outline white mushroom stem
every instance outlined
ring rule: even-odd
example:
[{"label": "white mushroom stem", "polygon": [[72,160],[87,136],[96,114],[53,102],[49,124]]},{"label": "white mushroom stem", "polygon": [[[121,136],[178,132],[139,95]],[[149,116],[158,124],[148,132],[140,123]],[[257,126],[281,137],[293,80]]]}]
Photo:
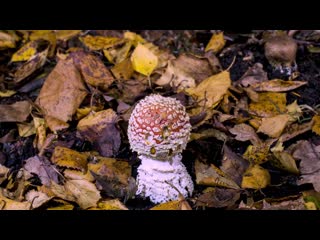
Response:
[{"label": "white mushroom stem", "polygon": [[150,197],[150,200],[155,203],[161,203],[173,200],[177,200],[179,197],[179,192],[185,197],[192,194],[194,188],[192,180],[185,167],[181,161],[182,157],[181,154],[176,154],[169,160],[162,161],[153,159],[144,155],[141,155],[140,158],[142,162],[138,169],[138,173],[137,180],[138,188],[137,193],[145,197]]}]

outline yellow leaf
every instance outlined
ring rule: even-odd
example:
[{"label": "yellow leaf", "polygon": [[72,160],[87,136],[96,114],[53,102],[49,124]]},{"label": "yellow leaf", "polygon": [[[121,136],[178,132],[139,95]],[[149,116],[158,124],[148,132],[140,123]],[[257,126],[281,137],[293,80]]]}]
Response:
[{"label": "yellow leaf", "polygon": [[259,97],[258,102],[251,102],[249,105],[249,109],[252,114],[256,116],[263,117],[270,117],[285,113],[286,111],[286,93],[279,93],[267,92],[265,93],[258,93]]},{"label": "yellow leaf", "polygon": [[133,32],[125,32],[124,34],[124,38],[127,39],[131,40],[133,44],[135,47],[140,43],[146,43],[146,40],[141,37],[140,35]]},{"label": "yellow leaf", "polygon": [[206,52],[210,50],[211,50],[215,53],[217,53],[221,50],[222,50],[225,45],[226,41],[224,40],[224,36],[223,32],[221,32],[219,33],[213,34],[210,40],[205,49],[205,53]]},{"label": "yellow leaf", "polygon": [[45,143],[46,137],[46,128],[47,128],[45,120],[42,118],[34,117],[33,119],[34,123],[34,127],[36,131],[36,140],[35,138],[36,145],[39,151],[41,150],[44,143]]},{"label": "yellow leaf", "polygon": [[23,137],[27,137],[32,135],[36,133],[36,128],[35,130],[34,123],[32,122],[30,123],[17,123],[18,128],[19,136]]},{"label": "yellow leaf", "polygon": [[318,135],[320,135],[320,117],[319,115],[315,115],[312,119],[313,123],[314,121],[312,128],[312,132],[314,132]]},{"label": "yellow leaf", "polygon": [[[122,202],[117,199],[114,199],[110,200],[102,201],[98,203],[98,207],[94,209],[101,210],[128,210],[128,209]],[[90,210],[92,209],[91,207]]]},{"label": "yellow leaf", "polygon": [[51,46],[49,48],[48,56],[51,57],[53,56],[55,51],[56,45],[56,36],[53,30],[35,30],[33,31],[32,32],[30,36],[29,35],[30,40],[34,40],[43,39],[49,41]]},{"label": "yellow leaf", "polygon": [[31,208],[31,203],[30,203],[27,201],[21,202],[13,200],[10,199],[2,195],[1,190],[0,193],[0,209],[3,210],[30,210]]},{"label": "yellow leaf", "polygon": [[132,64],[134,70],[146,76],[149,76],[157,66],[158,64],[158,57],[149,49],[145,46],[141,44],[138,44],[131,56],[131,60]]},{"label": "yellow leaf", "polygon": [[65,129],[69,127],[69,124],[57,118],[50,116],[45,116],[45,122],[48,127],[49,127],[52,132],[56,133],[57,131]]},{"label": "yellow leaf", "polygon": [[241,187],[244,188],[257,189],[261,189],[266,187],[270,184],[271,178],[271,177],[268,171],[260,166],[259,165],[255,165],[246,170],[246,171],[243,176]]},{"label": "yellow leaf", "polygon": [[30,59],[30,58],[36,54],[38,45],[38,41],[30,41],[22,47],[16,52],[12,55],[11,60],[11,62],[22,61],[26,61]]},{"label": "yellow leaf", "polygon": [[313,202],[305,202],[305,208],[308,210],[317,210],[316,204]]},{"label": "yellow leaf", "polygon": [[95,36],[88,35],[84,37],[80,37],[80,39],[85,45],[87,47],[91,50],[102,50],[102,49],[111,47],[122,42],[124,42],[124,40],[115,37],[111,37]]},{"label": "yellow leaf", "polygon": [[84,174],[85,173],[75,170],[69,169],[65,169],[63,173],[63,174],[67,179],[72,180],[85,180],[90,182],[94,182],[95,180],[90,171],[88,171]]},{"label": "yellow leaf", "polygon": [[87,156],[83,154],[73,150],[66,148],[58,146],[54,149],[53,155],[52,153],[51,161],[57,165],[63,167],[65,167],[78,170],[85,172],[86,172],[87,168]]},{"label": "yellow leaf", "polygon": [[270,161],[272,165],[278,168],[294,174],[299,174],[299,171],[297,167],[295,159],[292,156],[292,155],[287,152],[280,152],[276,151],[272,154],[274,154],[275,158],[271,158],[271,161]]},{"label": "yellow leaf", "polygon": [[73,210],[74,208],[74,206],[68,202],[61,199],[54,199],[53,201],[54,205],[58,204],[58,206],[50,207],[49,207],[45,210]]},{"label": "yellow leaf", "polygon": [[113,74],[116,78],[117,79],[122,79],[126,80],[130,79],[134,72],[134,70],[131,62],[129,58],[128,58],[124,60],[123,61],[116,64],[115,65],[111,70]]},{"label": "yellow leaf", "polygon": [[11,48],[15,48],[16,46],[16,41],[15,37],[11,34],[1,31],[0,32],[0,50],[2,49]]},{"label": "yellow leaf", "polygon": [[200,108],[212,109],[212,108],[216,107],[223,98],[226,93],[227,93],[228,89],[231,85],[230,73],[228,71],[224,71],[220,73],[212,76],[202,81],[198,86],[191,88],[189,88],[185,90],[187,94],[191,96],[197,101],[200,103]]},{"label": "yellow leaf", "polygon": [[0,184],[2,184],[2,182],[6,180],[8,176],[9,170],[10,169],[0,164]]},{"label": "yellow leaf", "polygon": [[150,210],[181,210],[180,204],[180,200],[173,200],[175,201],[171,201],[159,204],[151,208]]},{"label": "yellow leaf", "polygon": [[259,91],[260,92],[264,91],[275,92],[280,92],[289,91],[295,89],[304,85],[308,83],[307,82],[297,81],[286,81],[279,79],[276,79],[272,80],[256,83],[252,85],[255,91]]},{"label": "yellow leaf", "polygon": [[297,104],[297,100],[294,101],[294,102],[286,106],[287,112],[289,116],[289,119],[290,123],[297,121],[302,115],[303,114],[301,109],[299,105]]},{"label": "yellow leaf", "polygon": [[248,146],[244,154],[243,153],[243,158],[249,161],[250,163],[255,164],[260,164],[265,162],[269,160],[268,159],[267,157],[269,152],[270,145],[266,143],[260,143],[262,144],[250,145]]},{"label": "yellow leaf", "polygon": [[115,64],[121,62],[127,58],[130,50],[132,46],[132,43],[128,41],[129,42],[126,42],[120,46],[116,45],[103,50],[105,56],[108,60],[110,62]]},{"label": "yellow leaf", "polygon": [[273,138],[278,138],[281,134],[286,126],[289,120],[289,115],[287,114],[283,114],[272,117],[264,118],[263,118],[260,126],[257,132],[261,132]]},{"label": "yellow leaf", "polygon": [[55,34],[58,41],[59,40],[66,41],[73,37],[79,35],[77,34],[81,33],[81,30],[55,30]]},{"label": "yellow leaf", "polygon": [[4,91],[0,91],[0,97],[9,97],[15,94],[17,92],[13,90],[6,90]]}]

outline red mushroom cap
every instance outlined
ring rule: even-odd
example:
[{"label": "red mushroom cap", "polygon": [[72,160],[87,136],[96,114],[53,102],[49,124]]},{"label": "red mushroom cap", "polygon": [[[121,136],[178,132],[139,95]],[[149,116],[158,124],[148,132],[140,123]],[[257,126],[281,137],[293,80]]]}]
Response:
[{"label": "red mushroom cap", "polygon": [[191,126],[188,115],[185,110],[185,108],[178,100],[168,97],[153,94],[145,98],[138,103],[133,111],[129,121],[128,132],[128,136],[131,148],[139,154],[149,156],[155,159],[164,159],[181,152],[185,149],[190,136]]}]

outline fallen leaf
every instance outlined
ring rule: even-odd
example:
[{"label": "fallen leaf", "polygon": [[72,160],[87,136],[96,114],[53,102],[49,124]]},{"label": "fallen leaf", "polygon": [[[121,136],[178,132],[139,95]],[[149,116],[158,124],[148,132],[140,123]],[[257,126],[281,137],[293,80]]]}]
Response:
[{"label": "fallen leaf", "polygon": [[116,44],[118,44],[124,41],[121,39],[116,37],[112,37],[96,36],[86,35],[85,37],[81,37],[79,38],[85,45],[87,47],[91,50],[94,51],[98,50],[102,50],[102,49],[114,46]]},{"label": "fallen leaf", "polygon": [[128,80],[124,81],[119,81],[117,84],[118,87],[121,92],[122,96],[123,97],[119,100],[125,101],[123,102],[131,104],[135,103],[136,99],[137,96],[141,96],[146,89],[147,89],[147,85],[141,81],[133,80]]},{"label": "fallen leaf", "polygon": [[262,118],[262,121],[260,126],[257,132],[261,132],[273,138],[277,138],[280,137],[280,136],[287,124],[289,120],[289,115],[287,114],[282,114],[272,117],[270,117]]},{"label": "fallen leaf", "polygon": [[147,41],[140,36],[140,35],[133,32],[128,31],[124,33],[124,38],[132,41],[133,45],[136,46],[139,44],[147,43],[145,42]]},{"label": "fallen leaf", "polygon": [[[46,117],[50,116],[59,120],[66,123],[67,121],[71,120],[72,116],[76,111],[87,94],[86,89],[82,81],[80,74],[74,65],[72,59],[66,60],[59,60],[56,66],[49,75],[44,83],[36,102],[41,108]],[[51,130],[54,131],[48,122],[47,123]]]},{"label": "fallen leaf", "polygon": [[11,90],[3,90],[5,91],[0,91],[0,97],[9,97],[17,93],[15,92],[17,91]]},{"label": "fallen leaf", "polygon": [[226,189],[214,188],[213,190],[205,193],[199,196],[196,201],[195,206],[199,207],[220,208],[231,207],[235,205],[236,201],[238,201],[240,197],[240,191],[235,189]]},{"label": "fallen leaf", "polygon": [[8,48],[15,48],[16,46],[16,40],[14,36],[13,35],[3,31],[0,31],[0,50]]},{"label": "fallen leaf", "polygon": [[226,174],[218,168],[216,167],[212,164],[210,166],[202,163],[198,160],[196,160],[195,167],[196,178],[196,182],[198,185],[213,186],[218,186],[230,188],[235,189],[239,189],[239,186]]},{"label": "fallen leaf", "polygon": [[29,37],[31,41],[41,39],[46,40],[50,42],[50,46],[48,52],[48,56],[51,57],[53,56],[55,51],[56,45],[56,36],[53,30],[36,30],[32,31]]},{"label": "fallen leaf", "polygon": [[65,129],[69,127],[69,124],[55,117],[49,116],[45,116],[45,120],[44,124],[49,127],[52,132],[57,133],[57,131],[59,131]]},{"label": "fallen leaf", "polygon": [[0,184],[2,184],[2,182],[6,180],[8,176],[9,170],[10,169],[0,164]]},{"label": "fallen leaf", "polygon": [[245,160],[232,151],[227,145],[223,145],[223,150],[224,152],[220,169],[229,176],[236,183],[240,186],[242,179],[243,173],[245,172],[249,165],[248,161]]},{"label": "fallen leaf", "polygon": [[296,159],[300,159],[301,160],[299,169],[301,174],[301,180],[299,180],[299,184],[312,183],[314,187],[314,189],[318,192],[320,192],[320,157],[319,159],[320,153],[320,147],[315,145],[311,143],[306,140],[301,140],[297,142],[297,143],[293,148],[292,152],[292,156]]},{"label": "fallen leaf", "polygon": [[122,79],[126,80],[130,79],[134,72],[131,61],[129,58],[126,59],[116,64],[115,65],[112,69],[111,67],[111,72],[112,72],[116,79]]},{"label": "fallen leaf", "polygon": [[53,198],[51,197],[50,197],[46,194],[42,192],[34,190],[30,190],[30,191],[26,193],[25,197],[27,201],[31,203],[32,210],[39,207],[45,204],[51,200]]},{"label": "fallen leaf", "polygon": [[113,64],[119,63],[126,59],[132,46],[132,42],[130,41],[128,41],[121,44],[118,44],[108,48],[104,49],[103,48],[103,53],[110,63],[115,63]]},{"label": "fallen leaf", "polygon": [[36,132],[36,128],[35,130],[34,123],[32,122],[30,123],[17,123],[18,128],[19,136],[23,137],[27,137],[35,134]]},{"label": "fallen leaf", "polygon": [[292,90],[307,84],[309,82],[295,81],[286,81],[279,79],[273,79],[275,80],[263,81],[265,82],[256,83],[252,85],[255,91],[261,92],[265,91],[272,92],[283,92]]},{"label": "fallen leaf", "polygon": [[261,117],[272,117],[286,112],[286,93],[278,93],[268,92],[266,93],[259,93],[259,98],[258,102],[251,102],[249,105],[249,109],[253,115]]},{"label": "fallen leaf", "polygon": [[2,189],[0,189],[0,209],[3,210],[30,210],[31,208],[31,203],[30,203],[27,201],[20,202],[18,201],[12,200],[2,195]]},{"label": "fallen leaf", "polygon": [[93,114],[86,117],[80,120],[77,127],[78,133],[84,138],[92,142],[95,149],[103,156],[108,157],[113,156],[117,154],[120,147],[121,142],[120,133],[116,125],[117,114],[111,109],[107,109]]},{"label": "fallen leaf", "polygon": [[152,210],[181,210],[180,207],[181,203],[180,205],[180,200],[173,200],[175,201],[171,201],[159,204],[149,209]]},{"label": "fallen leaf", "polygon": [[35,144],[36,144],[38,150],[41,151],[42,148],[45,142],[46,138],[46,123],[44,119],[42,118],[34,117],[33,119],[34,123],[34,127],[36,132]]},{"label": "fallen leaf", "polygon": [[148,48],[144,45],[140,44],[139,43],[131,55],[131,59],[132,65],[134,70],[146,76],[150,76],[150,75],[157,66],[158,64],[158,57]]},{"label": "fallen leaf", "polygon": [[261,142],[261,141],[253,128],[246,124],[242,123],[234,126],[233,128],[229,129],[229,132],[235,135],[235,139],[239,141],[251,141],[252,144],[260,144]]},{"label": "fallen leaf", "polygon": [[301,197],[298,198],[298,199],[286,201],[283,201],[279,203],[269,203],[264,200],[263,201],[263,206],[261,210],[306,210],[303,198]]},{"label": "fallen leaf", "polygon": [[118,198],[124,198],[124,202],[125,201],[135,195],[136,188],[134,179],[131,176],[131,166],[127,163],[129,162],[121,161],[111,158],[106,158],[98,157],[98,163],[89,163],[88,168],[93,176],[94,176],[97,182],[101,187],[102,189],[108,196]]},{"label": "fallen leaf", "polygon": [[58,206],[50,207],[49,207],[45,210],[55,210],[53,211],[60,210],[74,210],[75,207],[73,205],[66,201],[59,199],[55,199],[54,198],[53,203],[58,204],[59,204]]},{"label": "fallen leaf", "polygon": [[311,122],[306,122],[301,124],[295,123],[292,124],[286,127],[282,135],[281,136],[281,141],[284,142],[289,140],[295,137],[312,129],[313,121],[309,121]]},{"label": "fallen leaf", "polygon": [[210,50],[211,50],[215,53],[217,53],[221,50],[222,50],[225,45],[226,41],[225,41],[223,32],[221,32],[219,33],[213,34],[210,40],[205,49],[206,52]]},{"label": "fallen leaf", "polygon": [[294,174],[299,174],[299,171],[297,167],[295,159],[294,159],[290,153],[284,151],[282,152],[275,151],[273,154],[275,158],[271,158],[271,161],[270,161],[272,165],[278,168]]},{"label": "fallen leaf", "polygon": [[269,143],[263,142],[264,143],[253,145],[249,145],[246,150],[244,154],[243,153],[243,158],[247,160],[252,164],[261,164],[269,160],[267,157],[268,157],[270,145]]},{"label": "fallen leaf", "polygon": [[118,199],[111,199],[113,200],[100,201],[97,208],[91,208],[88,210],[94,210],[92,209],[101,210],[128,210],[128,208]]},{"label": "fallen leaf", "polygon": [[39,46],[39,42],[37,41],[29,41],[24,45],[16,52],[12,55],[11,60],[11,62],[23,61],[27,61],[37,53],[37,47]]},{"label": "fallen leaf", "polygon": [[266,81],[268,81],[268,77],[267,73],[263,70],[263,65],[260,63],[255,63],[253,66],[248,69],[240,79],[239,82],[242,86],[247,87],[251,85],[252,85]]},{"label": "fallen leaf", "polygon": [[241,187],[244,188],[257,189],[261,189],[266,187],[270,184],[271,178],[271,177],[268,171],[260,166],[258,165],[253,165],[247,169],[243,176]]},{"label": "fallen leaf", "polygon": [[286,106],[287,112],[287,113],[289,116],[289,122],[292,123],[300,119],[300,118],[303,114],[301,109],[299,105],[297,104],[297,100],[294,101],[294,102]]},{"label": "fallen leaf", "polygon": [[[319,210],[320,210],[320,193],[316,191],[312,190],[308,190],[310,191],[304,191],[303,194],[302,192],[304,201],[307,205],[307,203],[313,203],[313,207],[312,211],[314,208],[314,207]],[[309,207],[311,207],[310,205],[308,206],[306,206],[308,210],[310,210]]]},{"label": "fallen leaf", "polygon": [[51,158],[51,161],[55,164],[61,167],[65,167],[82,171],[82,172],[86,172],[87,170],[87,156],[83,154],[68,148],[57,146],[55,148]]},{"label": "fallen leaf", "polygon": [[85,173],[75,170],[69,169],[65,169],[63,172],[64,177],[70,180],[85,180],[90,182],[94,182],[95,180],[90,171],[88,171]]},{"label": "fallen leaf", "polygon": [[81,32],[81,30],[55,30],[55,32],[54,32],[56,36],[56,38],[57,40],[66,41],[80,34]]},{"label": "fallen leaf", "polygon": [[219,103],[223,98],[225,94],[227,94],[228,89],[231,85],[230,73],[228,71],[224,71],[220,73],[212,76],[202,81],[200,84],[193,88],[189,88],[185,90],[187,94],[194,98],[197,102],[198,101],[200,106],[194,111],[199,113],[204,106],[207,109],[212,109],[218,105]]},{"label": "fallen leaf", "polygon": [[210,128],[205,130],[204,130],[198,133],[193,132],[191,133],[189,142],[196,140],[200,140],[208,138],[213,137],[221,141],[225,142],[227,139],[228,138],[226,134],[216,129]]},{"label": "fallen leaf", "polygon": [[114,79],[111,73],[106,67],[100,59],[92,54],[86,53],[82,51],[71,52],[70,56],[73,60],[74,64],[78,69],[86,83],[94,87],[96,87],[105,91],[113,83]]},{"label": "fallen leaf", "polygon": [[48,186],[50,186],[51,181],[58,182],[58,175],[57,170],[55,170],[53,165],[51,165],[49,161],[44,157],[41,157],[35,156],[27,159],[25,162],[24,168],[27,172],[35,174],[40,178],[42,184]]},{"label": "fallen leaf", "polygon": [[314,115],[312,119],[313,121],[312,132],[314,132],[318,135],[320,135],[320,116],[316,115],[315,116]]},{"label": "fallen leaf", "polygon": [[18,102],[13,103],[15,104],[7,105],[0,105],[0,112],[5,113],[0,115],[0,122],[25,122],[30,113],[31,109],[31,104],[27,101],[20,101]]}]

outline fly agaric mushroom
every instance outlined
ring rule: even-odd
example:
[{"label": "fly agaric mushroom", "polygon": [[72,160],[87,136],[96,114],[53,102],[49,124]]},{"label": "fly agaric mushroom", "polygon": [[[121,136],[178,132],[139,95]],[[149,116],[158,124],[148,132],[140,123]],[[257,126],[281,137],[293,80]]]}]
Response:
[{"label": "fly agaric mushroom", "polygon": [[281,73],[286,72],[289,76],[296,68],[296,63],[295,63],[297,48],[297,44],[294,39],[286,35],[278,35],[280,36],[275,36],[268,39],[265,45],[265,55],[270,64],[277,69],[279,69]]},{"label": "fly agaric mushroom", "polygon": [[146,197],[150,197],[150,200],[155,203],[161,203],[178,199],[180,193],[185,197],[192,194],[194,186],[191,178],[181,161],[182,157],[181,152],[185,149],[190,136],[191,126],[188,115],[185,110],[184,106],[178,101],[172,98],[154,94],[145,98],[138,103],[130,116],[128,130],[128,136],[130,144],[132,150],[137,152],[141,160],[141,164],[138,168],[138,174],[137,179],[138,189],[136,194]]}]

